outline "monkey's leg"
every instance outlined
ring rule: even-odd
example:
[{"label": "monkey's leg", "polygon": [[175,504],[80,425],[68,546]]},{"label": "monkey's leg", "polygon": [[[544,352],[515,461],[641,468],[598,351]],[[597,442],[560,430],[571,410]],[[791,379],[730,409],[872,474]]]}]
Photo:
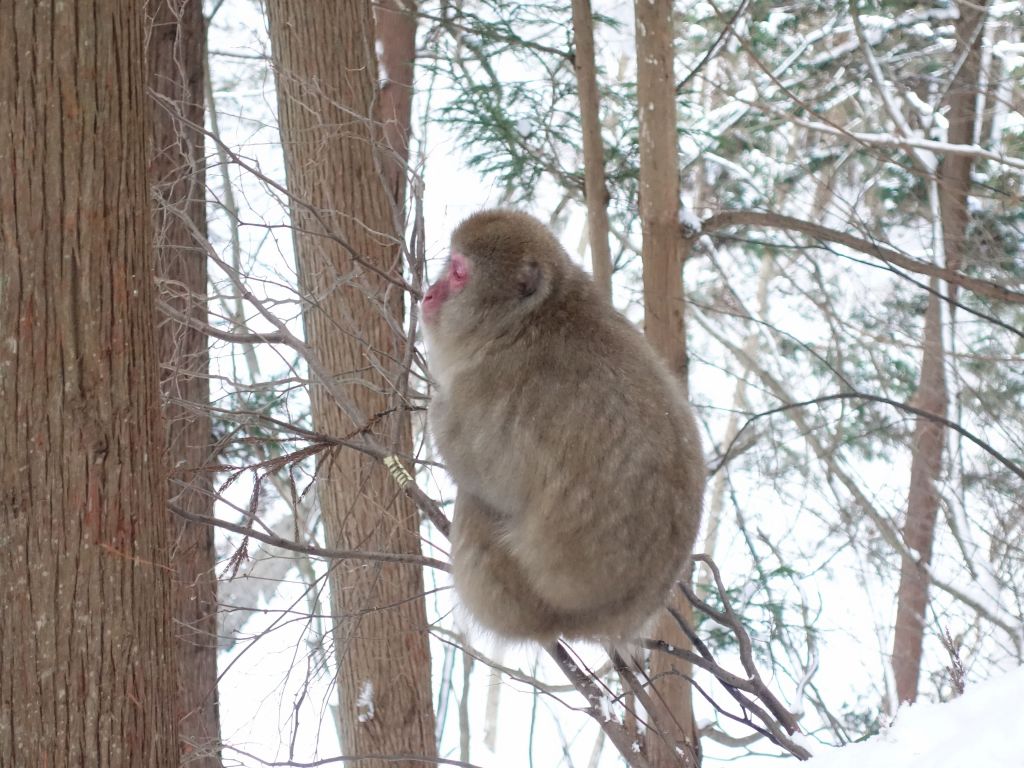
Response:
[{"label": "monkey's leg", "polygon": [[558,614],[539,597],[519,564],[503,546],[500,513],[472,494],[460,490],[456,500],[452,530],[452,559],[454,580],[457,593],[468,612],[484,628],[509,639],[531,639],[549,643],[557,637]]}]

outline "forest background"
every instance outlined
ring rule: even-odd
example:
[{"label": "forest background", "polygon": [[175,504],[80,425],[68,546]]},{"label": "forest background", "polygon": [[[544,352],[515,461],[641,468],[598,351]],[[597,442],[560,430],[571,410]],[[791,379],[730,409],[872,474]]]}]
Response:
[{"label": "forest background", "polygon": [[[12,171],[0,190],[0,373],[3,412],[0,647],[0,765],[413,765],[660,766],[792,760],[885,732],[902,702],[945,701],[1019,667],[1024,651],[1024,257],[1024,12],[1018,2],[678,3],[328,2],[324,0],[152,0],[149,4],[83,2],[64,15],[18,1],[0,15],[0,167]],[[669,361],[695,406],[711,472],[694,576],[648,641],[639,676],[624,673],[596,646],[506,647],[474,632],[458,611],[447,572],[447,523],[455,490],[432,450],[423,419],[432,386],[415,303],[445,260],[448,232],[468,213],[494,205],[527,209],[550,224],[570,253]]]}]

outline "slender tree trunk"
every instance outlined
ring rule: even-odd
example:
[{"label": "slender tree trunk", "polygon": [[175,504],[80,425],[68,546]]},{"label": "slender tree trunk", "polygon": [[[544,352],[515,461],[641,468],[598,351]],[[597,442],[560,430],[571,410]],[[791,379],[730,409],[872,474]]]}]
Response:
[{"label": "slender tree trunk", "polygon": [[[913,453],[907,513],[903,533],[904,541],[920,558],[920,563],[904,558],[897,600],[897,619],[894,637],[893,666],[898,702],[914,701],[917,695],[925,617],[928,599],[928,578],[924,569],[930,562],[939,500],[936,485],[940,476],[946,428],[942,424],[922,417],[917,417],[911,445]],[[933,296],[929,300],[925,318],[922,369],[914,403],[920,409],[944,416],[948,406],[948,394],[945,379],[940,300]],[[939,282],[933,278],[930,285],[934,291],[939,289]]]},{"label": "slender tree trunk", "polygon": [[0,251],[0,419],[0,744],[0,766],[172,766],[178,763],[175,663],[164,477],[161,466],[164,438],[159,402],[150,211],[146,169],[147,115],[143,9],[139,3],[82,1],[62,8],[26,1],[3,3],[0,15]]},{"label": "slender tree trunk", "polygon": [[[926,567],[930,564],[939,502],[938,485],[941,475],[946,427],[928,418],[917,417],[912,442],[912,464],[906,517],[903,533],[905,544],[919,556],[917,561],[907,558],[902,561],[893,649],[893,669],[898,703],[913,702],[917,698],[929,585]],[[952,82],[947,98],[949,127],[948,141],[958,144],[971,144],[974,136],[984,7],[963,6],[958,24],[958,44],[954,61],[966,54],[963,65]],[[972,160],[969,156],[949,155],[941,163],[938,182],[945,267],[957,270],[961,268],[963,240],[968,219],[968,196],[970,191]],[[932,279],[924,326],[921,374],[914,402],[918,408],[945,418],[950,404],[945,374],[945,348],[942,323],[943,301],[938,294],[942,288],[936,279]],[[944,288],[955,299],[955,286],[949,285]]]},{"label": "slender tree trunk", "polygon": [[[201,0],[157,0],[148,7],[152,15],[148,48],[150,88],[154,97],[150,171],[154,202],[154,241],[160,297],[173,311],[160,319],[159,341],[163,403],[167,440],[165,463],[169,470],[169,499],[189,513],[213,517],[213,498],[209,473],[199,469],[207,463],[211,446],[211,421],[207,406],[209,398],[207,338],[203,332],[174,318],[174,314],[190,316],[206,324],[207,265],[205,252],[194,233],[205,233],[204,99],[205,31]],[[178,641],[178,705],[181,760],[191,768],[216,768],[220,765],[217,697],[216,630],[217,590],[213,528],[184,521],[168,513],[173,535],[171,559],[174,569],[174,612]]]},{"label": "slender tree trunk", "polygon": [[640,178],[639,201],[643,240],[642,250],[645,318],[645,332],[652,345],[663,354],[673,370],[686,382],[687,357],[683,318],[682,251],[685,241],[681,238],[679,222],[679,180],[678,176],[672,6],[670,0],[638,1],[636,5],[637,90],[640,130]]},{"label": "slender tree trunk", "polygon": [[597,84],[592,12],[589,0],[572,0],[572,9],[575,50],[574,62],[579,94],[583,142],[585,197],[593,277],[602,294],[610,299],[612,294],[612,262],[608,241],[609,225],[607,209],[609,195],[605,181],[604,149],[601,134],[599,94]]},{"label": "slender tree trunk", "polygon": [[[678,216],[679,208],[672,5],[671,0],[636,0],[637,93],[640,129],[640,211],[643,236],[642,250],[646,336],[680,377],[680,385],[686,390],[687,372],[682,265],[687,242],[681,237]],[[691,667],[666,654],[654,654],[651,665],[655,704],[665,708],[657,719],[661,734],[648,733],[646,744],[652,766],[698,765],[700,761],[700,749],[692,708],[691,687],[687,678],[692,673]],[[676,647],[689,649],[691,644],[668,613],[664,611],[655,635]],[[673,604],[692,622],[692,608],[677,592],[673,592]]]},{"label": "slender tree trunk", "polygon": [[[400,277],[401,257],[394,213],[394,192],[371,121],[377,90],[374,24],[369,3],[336,3],[325,0],[269,0],[269,27],[277,74],[279,110],[290,193],[317,208],[318,218],[293,200],[292,211],[300,285],[306,305],[304,319],[307,341],[370,422],[356,425],[320,385],[311,389],[314,428],[338,436],[369,429],[403,453],[410,451],[411,425],[396,387],[408,346],[401,329],[403,292],[363,264]],[[436,756],[422,573],[417,566],[342,561],[331,570],[342,746],[347,754]],[[343,451],[318,464],[318,490],[329,546],[419,553],[418,515],[381,465],[353,451]],[[324,224],[350,248],[317,235]],[[382,768],[395,764],[382,759],[362,761],[361,765]]]}]

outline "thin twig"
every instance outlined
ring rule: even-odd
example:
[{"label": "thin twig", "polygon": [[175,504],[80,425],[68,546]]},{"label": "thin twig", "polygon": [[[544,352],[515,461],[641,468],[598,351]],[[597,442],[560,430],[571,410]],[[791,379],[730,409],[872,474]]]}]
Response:
[{"label": "thin twig", "polygon": [[450,571],[449,563],[434,558],[418,555],[368,551],[364,550],[346,550],[322,548],[317,546],[303,544],[269,533],[263,533],[253,530],[251,526],[240,525],[223,520],[190,513],[176,504],[167,504],[174,514],[192,522],[235,532],[277,548],[331,560],[360,560],[399,563],[423,566],[445,571]]}]

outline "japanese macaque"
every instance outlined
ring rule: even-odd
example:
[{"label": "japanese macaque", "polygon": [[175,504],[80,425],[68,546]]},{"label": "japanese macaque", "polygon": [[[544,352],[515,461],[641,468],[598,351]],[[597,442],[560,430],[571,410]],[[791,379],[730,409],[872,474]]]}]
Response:
[{"label": "japanese macaque", "polygon": [[430,429],[458,487],[452,531],[452,563],[456,591],[473,620],[503,638],[549,643],[561,636],[613,643],[634,641],[665,601],[692,550],[700,519],[705,471],[697,426],[677,380],[637,330],[608,303],[544,225],[526,214],[496,209],[472,215],[453,232],[447,269],[423,297],[422,308],[431,368],[438,385],[429,408]]}]

